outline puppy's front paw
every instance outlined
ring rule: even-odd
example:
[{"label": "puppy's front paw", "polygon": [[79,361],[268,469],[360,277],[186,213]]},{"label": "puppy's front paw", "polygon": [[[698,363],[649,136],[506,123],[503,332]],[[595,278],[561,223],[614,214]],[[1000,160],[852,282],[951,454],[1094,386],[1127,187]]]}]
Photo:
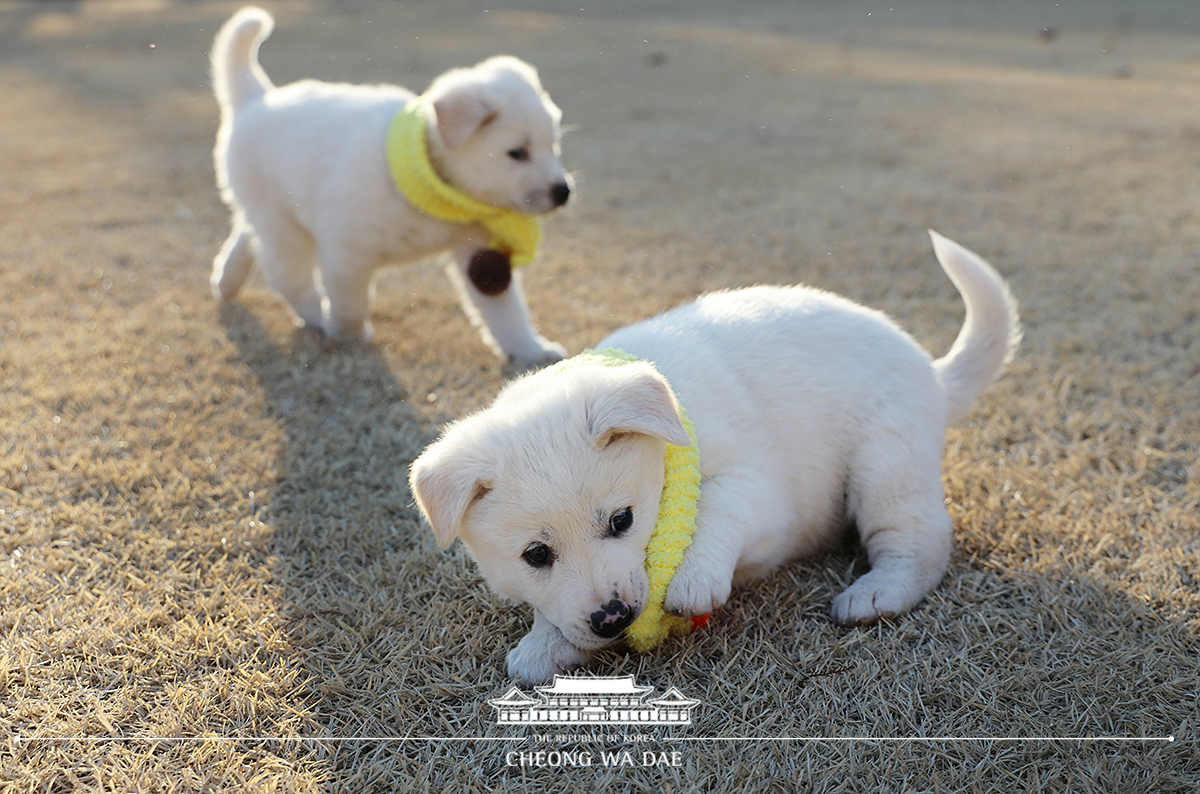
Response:
[{"label": "puppy's front paw", "polygon": [[881,619],[890,619],[907,611],[921,601],[925,594],[912,577],[885,573],[881,571],[871,571],[861,577],[842,593],[833,599],[830,615],[835,622],[842,625],[865,625],[874,623]]},{"label": "puppy's front paw", "polygon": [[511,364],[518,368],[527,369],[538,369],[556,363],[566,357],[566,349],[561,345],[549,341],[542,337],[537,336],[534,344],[517,351],[508,353],[508,357]]},{"label": "puppy's front paw", "polygon": [[709,614],[725,604],[729,597],[732,585],[732,577],[723,567],[711,565],[698,556],[686,554],[667,590],[664,609],[671,614],[690,616]]},{"label": "puppy's front paw", "polygon": [[507,669],[510,677],[519,679],[525,686],[546,683],[555,675],[586,664],[590,655],[560,637],[557,641],[546,642],[544,634],[540,635],[530,632],[507,654]]},{"label": "puppy's front paw", "polygon": [[370,344],[374,338],[374,329],[372,323],[367,319],[353,321],[337,322],[330,320],[324,321],[320,327],[331,341],[341,344]]}]

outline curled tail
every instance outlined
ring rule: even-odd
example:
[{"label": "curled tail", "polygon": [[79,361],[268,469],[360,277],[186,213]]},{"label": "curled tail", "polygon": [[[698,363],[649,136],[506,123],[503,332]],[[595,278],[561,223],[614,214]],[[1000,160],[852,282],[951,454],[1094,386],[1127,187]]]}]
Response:
[{"label": "curled tail", "polygon": [[262,8],[247,7],[240,10],[224,24],[216,36],[211,55],[211,66],[215,94],[221,106],[223,115],[227,115],[247,102],[262,95],[273,86],[271,81],[258,63],[257,54],[260,45],[270,33],[274,24],[272,16]]},{"label": "curled tail", "polygon": [[947,425],[965,417],[975,399],[997,375],[1016,350],[1021,334],[1017,305],[1002,277],[983,259],[954,242],[930,230],[936,257],[963,297],[966,307],[965,321],[953,345],[947,354],[933,362],[935,373],[945,392],[947,403]]}]

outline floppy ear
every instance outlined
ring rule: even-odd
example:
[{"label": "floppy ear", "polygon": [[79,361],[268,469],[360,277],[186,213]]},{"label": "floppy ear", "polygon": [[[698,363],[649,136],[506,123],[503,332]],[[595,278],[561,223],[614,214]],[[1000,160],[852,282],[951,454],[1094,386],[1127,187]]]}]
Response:
[{"label": "floppy ear", "polygon": [[411,491],[422,513],[430,525],[441,548],[449,547],[457,535],[469,507],[489,492],[490,486],[484,477],[485,465],[478,455],[443,438],[425,450],[412,465],[409,478]]},{"label": "floppy ear", "polygon": [[432,105],[437,121],[437,130],[445,147],[449,150],[453,150],[461,146],[478,130],[495,119],[498,112],[492,105],[479,96],[464,88],[458,88],[452,90],[433,101]]},{"label": "floppy ear", "polygon": [[606,447],[622,435],[635,434],[648,435],[678,446],[690,446],[691,440],[680,418],[674,395],[664,378],[650,366],[626,365],[609,370],[611,375],[592,397],[587,407],[588,429],[598,447]]}]

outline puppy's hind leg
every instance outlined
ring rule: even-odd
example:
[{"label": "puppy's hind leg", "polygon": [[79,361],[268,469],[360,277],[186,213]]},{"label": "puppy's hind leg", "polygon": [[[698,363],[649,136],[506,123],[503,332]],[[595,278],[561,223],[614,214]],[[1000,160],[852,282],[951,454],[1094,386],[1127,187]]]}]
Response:
[{"label": "puppy's hind leg", "polygon": [[323,328],[322,297],[315,280],[315,246],[309,233],[293,221],[279,218],[261,219],[256,218],[253,226],[258,238],[258,258],[268,286],[284,298],[297,316],[306,326],[319,329]]},{"label": "puppy's hind leg", "polygon": [[252,251],[253,231],[242,218],[235,216],[230,234],[214,259],[210,282],[213,295],[218,300],[230,300],[237,294],[249,273],[254,262]]},{"label": "puppy's hind leg", "polygon": [[373,338],[373,328],[369,319],[369,315],[373,301],[373,284],[374,268],[362,262],[360,257],[347,245],[322,247],[321,257],[324,267],[322,273],[324,286],[329,302],[324,328],[329,336],[344,339],[358,339],[368,343]]},{"label": "puppy's hind leg", "polygon": [[[476,243],[456,249],[451,260],[447,262],[447,272],[459,291],[464,309],[473,324],[479,328],[485,342],[515,363],[526,366],[548,364],[563,359],[566,354],[565,348],[544,338],[534,330],[521,285],[520,271],[514,269],[510,274],[500,271],[498,279],[491,273],[485,282],[471,267],[472,258],[482,247]],[[504,275],[511,275],[505,284]],[[503,264],[496,268],[503,271]]]},{"label": "puppy's hind leg", "polygon": [[[939,583],[948,566],[952,545],[952,522],[946,510],[940,479],[939,447],[931,442],[926,444],[899,445],[904,454],[898,457],[894,439],[890,449],[866,449],[859,459],[873,461],[850,477],[849,507],[868,555],[870,570],[834,599],[830,613],[834,621],[843,625],[870,624],[881,618],[890,619],[914,607]],[[929,448],[922,455],[921,445]]]}]

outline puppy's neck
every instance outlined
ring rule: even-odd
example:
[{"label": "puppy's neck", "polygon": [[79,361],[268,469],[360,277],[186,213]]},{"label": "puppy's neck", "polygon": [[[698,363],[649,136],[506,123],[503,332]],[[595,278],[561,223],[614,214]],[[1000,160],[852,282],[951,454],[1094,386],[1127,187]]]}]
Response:
[{"label": "puppy's neck", "polygon": [[[456,183],[452,176],[452,168],[446,163],[450,156],[449,150],[436,130],[435,114],[422,98],[418,98],[401,112],[412,111],[419,114],[424,120],[424,138],[422,150],[435,178],[439,180],[448,188],[470,198],[470,193]],[[393,125],[397,124],[397,119],[393,118]]]},{"label": "puppy's neck", "polygon": [[449,222],[481,225],[492,235],[488,246],[508,256],[515,267],[526,264],[536,259],[542,236],[540,219],[508,209],[480,202],[451,185],[440,176],[431,160],[428,133],[430,123],[429,112],[421,99],[415,99],[397,112],[389,127],[386,145],[387,160],[394,184],[414,208],[428,215]]},{"label": "puppy's neck", "polygon": [[[702,624],[664,612],[667,590],[695,533],[701,478],[698,446],[694,429],[683,406],[676,401],[679,417],[691,443],[687,447],[666,443],[664,461],[664,483],[655,526],[646,550],[646,569],[649,582],[649,596],[641,613],[625,632],[626,641],[638,652],[646,652],[657,646],[670,635],[685,633]],[[589,363],[617,367],[641,361],[638,357],[615,349],[585,351],[552,367],[551,371]]]}]

